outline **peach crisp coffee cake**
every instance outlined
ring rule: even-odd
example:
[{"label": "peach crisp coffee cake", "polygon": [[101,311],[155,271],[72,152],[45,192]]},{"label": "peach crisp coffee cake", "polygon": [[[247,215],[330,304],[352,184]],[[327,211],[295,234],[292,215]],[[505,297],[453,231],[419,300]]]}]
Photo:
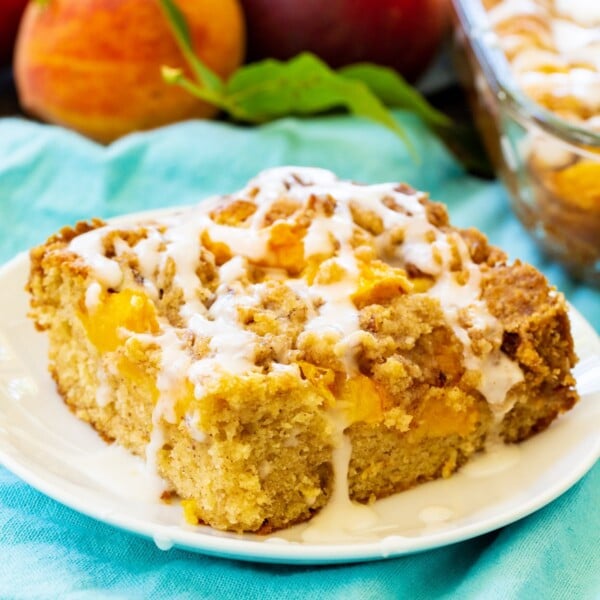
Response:
[{"label": "peach crisp coffee cake", "polygon": [[571,369],[576,360],[565,301],[532,266],[508,260],[476,230],[451,227],[445,208],[404,184],[363,185],[340,180],[326,170],[289,167],[264,171],[238,193],[211,199],[163,217],[114,225],[95,220],[64,229],[31,252],[31,314],[38,329],[49,332],[49,366],[62,398],[77,417],[90,423],[106,441],[114,440],[146,461],[149,469],[163,479],[169,492],[180,497],[187,520],[223,530],[266,533],[310,519],[328,504],[341,511],[453,473],[491,440],[519,442],[542,430],[577,401]]}]

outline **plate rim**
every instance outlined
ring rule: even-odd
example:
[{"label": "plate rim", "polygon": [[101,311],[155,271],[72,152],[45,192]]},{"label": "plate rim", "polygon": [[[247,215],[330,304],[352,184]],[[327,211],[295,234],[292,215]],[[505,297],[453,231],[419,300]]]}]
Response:
[{"label": "plate rim", "polygon": [[[284,541],[269,543],[243,538],[244,534],[216,535],[169,525],[154,524],[116,511],[108,515],[89,506],[72,492],[64,491],[53,483],[54,478],[51,474],[45,478],[15,458],[1,446],[3,435],[0,430],[0,464],[29,485],[49,498],[96,521],[149,540],[166,550],[172,547],[207,555],[252,562],[276,564],[305,565],[346,564],[379,560],[415,554],[472,539],[523,519],[549,504],[570,489],[590,471],[600,457],[600,435],[595,445],[566,477],[527,500],[516,509],[512,507],[502,509],[498,513],[460,527],[418,537],[388,536],[376,541],[326,544]],[[595,349],[593,355],[600,365],[600,338],[594,328],[572,304],[568,303],[569,317],[593,342]],[[13,270],[27,272],[29,261],[29,252],[25,250],[0,266],[0,281],[9,276]],[[118,221],[141,214],[147,216],[171,212],[176,208],[147,211],[114,219]],[[0,402],[7,399],[4,394],[0,394]]]}]

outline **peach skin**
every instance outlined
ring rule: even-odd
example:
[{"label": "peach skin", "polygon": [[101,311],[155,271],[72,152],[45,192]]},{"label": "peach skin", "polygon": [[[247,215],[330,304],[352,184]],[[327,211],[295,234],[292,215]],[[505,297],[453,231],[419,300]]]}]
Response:
[{"label": "peach skin", "polygon": [[[158,3],[153,0],[47,0],[31,1],[26,10],[19,33],[15,55],[14,72],[21,105],[28,112],[44,120],[71,128],[98,141],[106,143],[130,132],[149,129],[176,121],[192,118],[211,118],[218,110],[196,99],[180,88],[166,84],[161,77],[161,65],[183,68],[187,75],[191,75]],[[243,61],[245,34],[243,16],[237,0],[177,0],[177,4],[187,19],[195,52],[207,66],[226,79]]]}]

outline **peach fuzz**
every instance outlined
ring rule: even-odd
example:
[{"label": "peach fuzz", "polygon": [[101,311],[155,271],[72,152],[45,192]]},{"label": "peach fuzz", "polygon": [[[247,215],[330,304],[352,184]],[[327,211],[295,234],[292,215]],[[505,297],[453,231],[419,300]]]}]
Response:
[{"label": "peach fuzz", "polygon": [[[157,0],[48,0],[44,2],[31,1],[26,10],[18,36],[14,66],[15,78],[21,104],[25,110],[47,121],[72,128],[100,142],[109,142],[132,131],[148,129],[188,118],[210,118],[217,112],[215,108],[196,99],[178,87],[163,82],[160,69],[162,65],[182,68],[190,74]],[[186,17],[195,51],[208,66],[225,79],[243,62],[245,36],[243,16],[237,0],[177,0],[177,5]]]}]

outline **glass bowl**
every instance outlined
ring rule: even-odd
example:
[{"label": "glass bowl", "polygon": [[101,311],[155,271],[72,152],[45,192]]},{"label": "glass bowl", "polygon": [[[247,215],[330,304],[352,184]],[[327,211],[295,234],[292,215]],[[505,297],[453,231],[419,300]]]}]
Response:
[{"label": "glass bowl", "polygon": [[543,250],[564,265],[572,275],[600,287],[600,133],[567,120],[537,104],[520,89],[480,0],[453,0],[456,57],[459,76],[467,92],[476,123],[498,174],[508,189],[515,213]]}]

